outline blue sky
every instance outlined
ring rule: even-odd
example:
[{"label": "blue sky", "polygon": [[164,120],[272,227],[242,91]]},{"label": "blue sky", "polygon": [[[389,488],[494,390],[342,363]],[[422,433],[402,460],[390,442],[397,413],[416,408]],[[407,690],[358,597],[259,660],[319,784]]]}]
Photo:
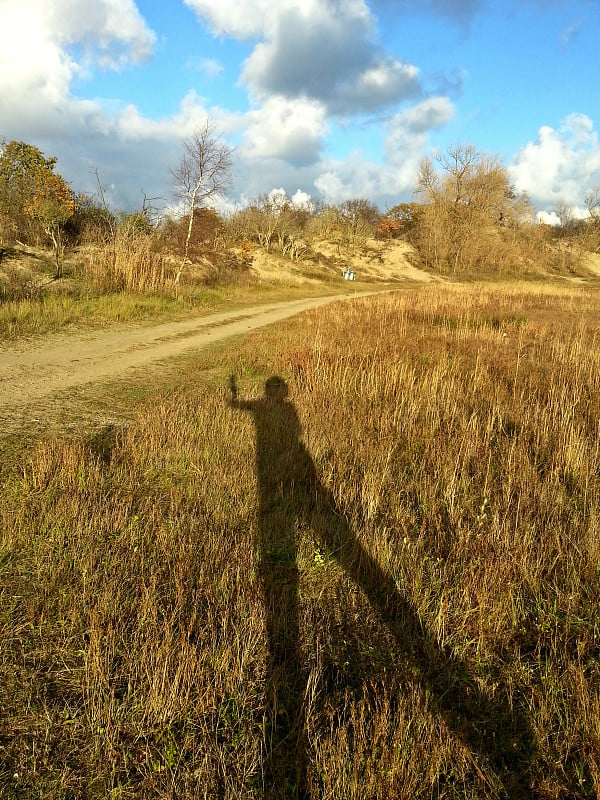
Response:
[{"label": "blue sky", "polygon": [[600,0],[319,0],[93,0],[0,0],[0,137],[27,141],[58,157],[58,169],[78,191],[93,191],[96,168],[112,205],[123,210],[139,207],[144,193],[160,207],[172,204],[169,169],[178,165],[183,141],[210,117],[235,148],[233,186],[221,209],[235,208],[274,188],[332,203],[365,196],[384,208],[412,198],[419,159],[460,142],[502,157],[516,188],[529,194],[537,209],[547,215],[561,201],[583,214],[585,193],[600,187],[600,47]]}]

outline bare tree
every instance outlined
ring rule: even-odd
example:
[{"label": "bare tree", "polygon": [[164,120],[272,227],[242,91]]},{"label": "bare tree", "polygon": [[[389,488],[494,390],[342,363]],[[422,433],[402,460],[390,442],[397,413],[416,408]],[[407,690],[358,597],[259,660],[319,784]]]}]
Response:
[{"label": "bare tree", "polygon": [[262,194],[252,202],[248,209],[248,218],[253,236],[258,239],[260,245],[269,251],[273,241],[279,232],[282,213],[287,203],[286,194],[275,190],[267,194]]},{"label": "bare tree", "polygon": [[567,233],[571,231],[575,224],[575,218],[572,207],[564,200],[560,199],[553,210],[559,221],[560,229],[562,233]]},{"label": "bare tree", "polygon": [[596,224],[600,224],[600,188],[596,188],[585,195],[585,203],[590,219]]},{"label": "bare tree", "polygon": [[469,185],[481,162],[481,156],[473,145],[456,145],[448,147],[445,153],[441,153],[435,158],[445,177],[445,191],[454,204],[468,202],[469,192]]},{"label": "bare tree", "polygon": [[340,219],[344,226],[348,230],[350,241],[355,242],[358,237],[365,237],[373,233],[374,227],[378,221],[380,216],[377,207],[368,200],[364,198],[354,198],[343,202],[339,207],[339,213]]},{"label": "bare tree", "polygon": [[[184,152],[179,166],[171,171],[175,197],[186,204],[189,214],[189,221],[182,267],[187,263],[190,241],[193,227],[195,210],[205,205],[207,200],[224,193],[230,186],[232,162],[232,148],[222,138],[212,120],[208,118],[205,123],[184,142]],[[174,282],[177,283],[181,274],[181,268]]]},{"label": "bare tree", "polygon": [[439,179],[436,169],[432,161],[428,156],[421,160],[417,174],[416,189],[416,193],[426,202],[433,202],[436,200],[440,190]]},{"label": "bare tree", "polygon": [[587,240],[586,245],[586,249],[596,252],[600,252],[600,188],[594,188],[586,194],[584,202],[588,213],[588,217],[582,227],[582,232]]},{"label": "bare tree", "polygon": [[461,266],[468,268],[496,262],[508,249],[505,241],[508,233],[524,214],[523,201],[513,192],[507,171],[498,157],[480,152],[472,145],[453,145],[433,159],[426,158],[419,165],[416,192],[424,202],[416,219],[416,224],[411,233],[427,263],[439,268],[449,268],[455,272]]}]

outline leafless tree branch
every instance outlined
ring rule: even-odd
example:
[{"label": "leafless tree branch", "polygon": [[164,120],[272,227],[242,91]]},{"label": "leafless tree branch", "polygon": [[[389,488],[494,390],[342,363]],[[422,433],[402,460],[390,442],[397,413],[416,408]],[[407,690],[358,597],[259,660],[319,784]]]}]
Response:
[{"label": "leafless tree branch", "polygon": [[[209,199],[225,193],[230,186],[233,150],[227,142],[223,140],[214,123],[209,117],[203,126],[193,133],[184,143],[184,151],[179,166],[171,171],[175,198],[186,204],[189,215],[189,222],[184,254],[183,265],[188,261],[189,244],[192,232],[195,210],[204,206]],[[180,277],[181,269],[176,280]]]}]

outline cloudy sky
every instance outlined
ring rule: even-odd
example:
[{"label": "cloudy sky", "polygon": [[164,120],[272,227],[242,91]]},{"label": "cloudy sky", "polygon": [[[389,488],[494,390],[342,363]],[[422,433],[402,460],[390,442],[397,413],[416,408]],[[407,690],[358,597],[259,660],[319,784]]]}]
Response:
[{"label": "cloudy sky", "polygon": [[365,196],[384,208],[412,198],[416,167],[421,157],[460,142],[503,157],[516,189],[527,192],[538,209],[550,212],[560,202],[583,209],[585,193],[600,186],[600,0],[167,0],[0,0],[0,138],[24,140],[59,158],[57,169],[79,191],[94,191],[96,168],[114,209],[140,208],[143,192],[159,206],[171,203],[169,171],[180,159],[182,142],[210,116],[235,149],[234,184],[228,201],[233,207],[278,186],[332,203]]}]

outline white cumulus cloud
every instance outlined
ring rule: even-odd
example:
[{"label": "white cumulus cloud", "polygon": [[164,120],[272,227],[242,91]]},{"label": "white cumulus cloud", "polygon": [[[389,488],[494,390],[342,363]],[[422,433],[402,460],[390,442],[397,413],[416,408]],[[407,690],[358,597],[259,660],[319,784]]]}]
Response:
[{"label": "white cumulus cloud", "polygon": [[243,125],[242,115],[208,107],[194,91],[188,92],[172,114],[156,118],[145,117],[134,103],[108,102],[78,98],[73,91],[74,80],[97,68],[118,70],[152,55],[156,37],[140,14],[134,0],[0,0],[0,135],[34,143],[49,155],[59,156],[58,169],[78,191],[95,191],[95,178],[89,169],[97,166],[110,201],[118,208],[139,207],[142,189],[152,196],[167,197],[169,168],[175,166],[180,156],[181,141],[203,123],[209,115],[226,136]]},{"label": "white cumulus cloud", "polygon": [[[415,161],[427,144],[429,130],[442,126],[452,113],[452,105],[445,98],[428,98],[407,109],[406,105],[424,96],[419,70],[383,48],[368,0],[246,0],[184,0],[215,34],[250,41],[250,55],[240,67],[240,82],[248,91],[249,110],[229,112],[211,107],[192,90],[185,94],[173,112],[152,118],[144,115],[132,96],[113,100],[84,98],[85,78],[100,70],[120,70],[151,57],[158,39],[140,13],[135,0],[0,0],[0,136],[27,140],[59,159],[58,169],[78,191],[94,191],[95,179],[89,168],[96,166],[115,208],[138,208],[142,192],[169,200],[168,174],[180,157],[182,139],[191,134],[210,115],[224,135],[238,139],[234,173],[238,198],[254,196],[281,184],[298,205],[309,205],[315,186],[331,203],[360,195],[379,200],[410,190]],[[358,151],[343,162],[325,156],[332,127],[350,132],[357,119],[379,140],[386,136],[386,163],[370,163]],[[213,77],[223,69],[222,64],[198,55],[187,63]],[[383,108],[392,115],[383,127],[379,114]]]},{"label": "white cumulus cloud", "polygon": [[509,168],[511,178],[517,191],[526,192],[537,207],[546,209],[551,208],[561,201],[574,208],[583,206],[584,197],[589,191],[600,187],[600,145],[593,121],[584,114],[573,113],[565,117],[557,129],[547,126],[540,127],[536,141],[529,142],[519,151]]},{"label": "white cumulus cloud", "polygon": [[445,127],[454,116],[454,105],[445,97],[430,97],[394,116],[386,125],[387,135],[384,142],[386,157],[383,165],[367,162],[357,151],[344,162],[328,162],[313,183],[327,203],[337,203],[357,197],[367,197],[391,204],[397,203],[399,197],[408,197],[413,193],[419,161],[427,151],[430,131]]},{"label": "white cumulus cloud", "polygon": [[[148,28],[132,0],[63,0],[59,3],[42,0],[3,0],[0,4],[0,90],[5,108],[13,99],[20,100],[26,94],[28,101],[56,104],[64,101],[68,96],[73,78],[85,71],[86,63],[96,60],[106,67],[117,67],[128,61],[137,61],[151,56],[155,41],[155,34]],[[78,62],[71,53],[71,48],[76,45],[83,51],[83,58]]]},{"label": "white cumulus cloud", "polygon": [[377,40],[375,20],[364,0],[281,0],[276,4],[268,4],[260,0],[250,0],[241,6],[232,0],[185,0],[215,32],[243,39],[259,38],[242,68],[241,80],[249,89],[255,99],[263,101],[269,97],[308,98],[324,103],[331,114],[365,113],[418,96],[422,92],[418,69],[385,52]]},{"label": "white cumulus cloud", "polygon": [[310,195],[298,188],[295,193],[292,195],[291,200],[292,205],[300,209],[304,209],[308,211],[314,210],[314,204]]},{"label": "white cumulus cloud", "polygon": [[314,100],[302,99],[294,101],[275,96],[266,100],[260,108],[247,112],[245,120],[247,125],[243,149],[246,156],[252,159],[261,158],[278,158],[299,166],[315,162],[319,157],[324,136],[327,130],[325,109],[322,104]]},{"label": "white cumulus cloud", "polygon": [[308,20],[320,19],[324,13],[329,16],[341,10],[353,17],[368,21],[372,18],[366,3],[362,0],[298,0],[280,0],[275,4],[270,0],[246,0],[242,3],[237,0],[184,0],[185,4],[195,11],[198,16],[205,20],[214,33],[233,37],[239,39],[247,39],[266,35],[278,25],[280,17],[296,11]]},{"label": "white cumulus cloud", "polygon": [[412,189],[410,175],[407,180],[392,165],[372,162],[365,159],[361,152],[355,151],[343,161],[328,160],[322,164],[321,172],[314,181],[314,185],[326,204],[338,204],[347,200],[357,198],[366,198],[383,206],[385,203],[397,204],[399,195]]},{"label": "white cumulus cloud", "polygon": [[266,23],[272,10],[272,0],[246,0],[242,3],[237,0],[184,0],[185,4],[195,11],[197,15],[206,21],[215,34],[233,37],[239,39],[244,39],[262,34]]}]

